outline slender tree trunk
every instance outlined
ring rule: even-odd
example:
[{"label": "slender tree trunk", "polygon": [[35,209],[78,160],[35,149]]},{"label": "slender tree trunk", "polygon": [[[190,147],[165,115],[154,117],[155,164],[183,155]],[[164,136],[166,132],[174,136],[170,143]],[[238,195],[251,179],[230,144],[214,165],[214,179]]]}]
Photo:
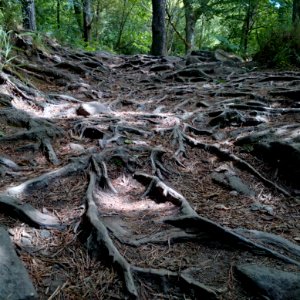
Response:
[{"label": "slender tree trunk", "polygon": [[[137,1],[134,1],[130,7],[128,7],[129,5],[128,0],[123,0],[123,5],[122,14],[119,27],[118,35],[117,40],[115,45],[115,49],[119,49],[121,45],[122,37],[122,36],[124,32],[125,26],[127,22],[128,18],[132,11],[134,7],[137,3]],[[127,6],[127,10],[126,8]]]},{"label": "slender tree trunk", "polygon": [[22,6],[23,19],[23,23],[24,29],[29,30],[35,31],[37,29],[36,22],[35,9],[35,5],[34,0],[21,0]]},{"label": "slender tree trunk", "polygon": [[101,0],[97,0],[96,10],[94,19],[95,33],[95,39],[98,40],[100,35],[99,31],[100,23],[99,25],[100,21],[100,17],[101,9],[100,4]]},{"label": "slender tree trunk", "polygon": [[186,24],[185,27],[185,36],[186,44],[185,46],[186,50],[186,54],[189,54],[194,46],[195,34],[195,28],[197,20],[195,14],[193,10],[192,4],[190,0],[183,0],[184,5],[185,17]]},{"label": "slender tree trunk", "polygon": [[248,9],[245,17],[243,25],[241,38],[240,45],[240,51],[244,54],[246,54],[248,47],[248,42],[250,30],[250,14],[249,9]]},{"label": "slender tree trunk", "polygon": [[60,1],[62,0],[57,0],[57,5],[56,9],[57,17],[56,15],[57,19],[57,27],[59,30],[61,26],[60,22],[61,24],[60,15]]},{"label": "slender tree trunk", "polygon": [[255,1],[249,0],[249,4],[247,7],[247,9],[243,24],[242,31],[241,39],[240,44],[240,48],[241,52],[245,55],[247,53],[249,40],[249,36],[253,28],[253,26],[255,22],[255,17],[257,9],[257,2]]},{"label": "slender tree trunk", "polygon": [[85,42],[89,42],[91,38],[92,20],[91,4],[91,0],[82,0],[83,8],[83,37]]},{"label": "slender tree trunk", "polygon": [[298,26],[300,22],[300,0],[293,0],[293,4],[292,21],[294,26]]},{"label": "slender tree trunk", "polygon": [[166,33],[165,18],[165,14],[166,0],[152,0],[152,8],[153,12],[152,21],[152,39],[151,54],[157,56],[162,56],[166,55]]},{"label": "slender tree trunk", "polygon": [[82,9],[80,0],[73,0],[73,5],[75,17],[78,25],[79,30],[82,31]]},{"label": "slender tree trunk", "polygon": [[121,19],[118,34],[117,41],[115,45],[115,48],[118,49],[120,47],[122,36],[126,21],[128,15],[126,13],[127,0],[123,0],[123,6]]}]

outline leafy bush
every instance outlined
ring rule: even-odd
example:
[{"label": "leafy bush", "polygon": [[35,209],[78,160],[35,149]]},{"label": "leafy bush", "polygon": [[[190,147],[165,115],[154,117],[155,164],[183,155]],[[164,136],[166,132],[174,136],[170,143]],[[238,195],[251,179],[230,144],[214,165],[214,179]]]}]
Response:
[{"label": "leafy bush", "polygon": [[256,54],[253,59],[257,61],[268,67],[286,68],[294,66],[300,66],[300,26],[295,28],[291,28],[285,29],[281,28],[267,33],[263,41],[260,46],[260,50]]}]

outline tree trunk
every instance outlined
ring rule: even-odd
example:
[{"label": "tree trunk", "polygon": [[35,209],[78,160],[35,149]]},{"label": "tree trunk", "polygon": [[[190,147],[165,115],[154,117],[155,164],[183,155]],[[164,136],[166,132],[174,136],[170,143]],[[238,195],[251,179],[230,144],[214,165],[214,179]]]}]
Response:
[{"label": "tree trunk", "polygon": [[165,14],[166,0],[152,0],[152,8],[153,12],[152,23],[152,39],[151,54],[157,56],[162,56],[166,55],[166,35],[165,18]]},{"label": "tree trunk", "polygon": [[195,27],[197,20],[194,13],[191,1],[189,0],[183,0],[185,13],[185,19],[186,23],[185,27],[186,43],[185,47],[186,49],[186,54],[189,54],[194,46],[195,32]]},{"label": "tree trunk", "polygon": [[91,0],[84,0],[82,1],[83,7],[83,37],[85,42],[89,42],[91,38],[92,19],[91,4]]},{"label": "tree trunk", "polygon": [[60,29],[60,21],[61,23],[60,18],[60,1],[62,0],[57,0],[57,6],[56,10],[57,18],[57,28]]},{"label": "tree trunk", "polygon": [[73,0],[73,4],[75,17],[78,25],[79,30],[82,31],[82,12],[80,0]]},{"label": "tree trunk", "polygon": [[256,13],[258,5],[258,2],[249,0],[249,4],[246,9],[246,14],[244,18],[243,24],[241,37],[240,44],[240,50],[244,55],[246,54],[248,49],[249,37],[254,25],[255,21]]},{"label": "tree trunk", "polygon": [[29,30],[35,31],[37,29],[36,25],[35,6],[34,0],[21,0],[22,6],[23,19],[23,23],[24,29]]},{"label": "tree trunk", "polygon": [[244,19],[242,30],[240,45],[240,51],[245,55],[247,51],[248,47],[248,43],[250,30],[250,15],[249,8],[246,13],[246,15]]},{"label": "tree trunk", "polygon": [[300,0],[293,0],[293,4],[292,21],[294,26],[295,26],[299,25],[300,17]]},{"label": "tree trunk", "polygon": [[118,35],[116,44],[115,45],[115,49],[119,49],[120,45],[121,45],[121,41],[123,32],[127,18],[129,14],[130,13],[126,13],[126,6],[128,5],[127,0],[123,0],[123,7],[121,19],[119,27]]}]

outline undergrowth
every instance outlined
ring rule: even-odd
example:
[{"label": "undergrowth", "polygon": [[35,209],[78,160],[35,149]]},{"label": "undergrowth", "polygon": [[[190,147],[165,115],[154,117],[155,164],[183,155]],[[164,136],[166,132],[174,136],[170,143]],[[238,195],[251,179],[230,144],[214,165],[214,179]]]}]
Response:
[{"label": "undergrowth", "polygon": [[300,26],[292,28],[278,29],[278,28],[266,34],[265,39],[261,42],[260,49],[254,57],[254,59],[267,67],[283,69],[295,67],[300,67]]},{"label": "undergrowth", "polygon": [[0,28],[0,71],[2,71],[4,67],[8,65],[14,58],[11,54],[12,54],[13,45],[12,45],[10,36],[11,32],[9,30],[8,32],[6,31],[1,27]]}]

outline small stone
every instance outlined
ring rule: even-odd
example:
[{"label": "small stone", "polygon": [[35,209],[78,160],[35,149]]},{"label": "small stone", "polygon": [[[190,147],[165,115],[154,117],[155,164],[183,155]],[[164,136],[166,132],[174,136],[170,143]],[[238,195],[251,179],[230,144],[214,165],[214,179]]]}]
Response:
[{"label": "small stone", "polygon": [[25,231],[24,230],[21,234],[22,237],[29,238],[29,239],[33,237],[28,233]]},{"label": "small stone", "polygon": [[68,146],[70,149],[71,150],[78,153],[82,153],[86,150],[85,149],[82,145],[74,143],[69,143]]},{"label": "small stone", "polygon": [[59,63],[63,61],[62,60],[61,57],[57,55],[53,55],[52,58],[55,62]]},{"label": "small stone", "polygon": [[44,239],[50,238],[51,234],[48,230],[41,230],[40,233],[40,237]]},{"label": "small stone", "polygon": [[22,246],[28,247],[32,246],[32,243],[30,239],[25,237],[21,237],[21,242]]},{"label": "small stone", "polygon": [[110,113],[113,111],[107,106],[99,102],[93,101],[95,102],[84,103],[79,106],[76,112],[79,115],[87,117],[86,116],[101,114],[106,113]]}]

